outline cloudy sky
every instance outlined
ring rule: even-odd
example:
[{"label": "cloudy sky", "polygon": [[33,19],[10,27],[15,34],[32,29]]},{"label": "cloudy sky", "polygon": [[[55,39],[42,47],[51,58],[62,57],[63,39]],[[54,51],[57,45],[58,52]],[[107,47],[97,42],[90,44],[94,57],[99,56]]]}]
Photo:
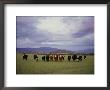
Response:
[{"label": "cloudy sky", "polygon": [[48,47],[57,48],[61,49],[74,50],[72,51],[76,50],[93,49],[94,47],[94,17],[92,16],[17,16],[16,19],[17,39],[17,48],[31,48]]}]

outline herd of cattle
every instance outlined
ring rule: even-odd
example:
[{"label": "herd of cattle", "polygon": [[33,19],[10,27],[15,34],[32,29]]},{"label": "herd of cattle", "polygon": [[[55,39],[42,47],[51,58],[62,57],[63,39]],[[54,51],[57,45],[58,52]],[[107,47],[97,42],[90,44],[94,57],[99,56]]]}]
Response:
[{"label": "herd of cattle", "polygon": [[[61,61],[65,60],[65,56],[57,54],[53,55],[43,55],[42,58],[43,61],[48,61],[46,62],[53,61]],[[80,54],[80,56],[76,55],[68,55],[67,58],[69,62],[70,60],[77,61],[82,61],[82,59],[86,59],[87,58],[86,55],[81,56]],[[33,57],[34,60],[38,61],[39,59],[38,55],[34,54]],[[28,57],[29,56],[24,53],[23,57],[24,58],[22,59],[27,61]]]}]

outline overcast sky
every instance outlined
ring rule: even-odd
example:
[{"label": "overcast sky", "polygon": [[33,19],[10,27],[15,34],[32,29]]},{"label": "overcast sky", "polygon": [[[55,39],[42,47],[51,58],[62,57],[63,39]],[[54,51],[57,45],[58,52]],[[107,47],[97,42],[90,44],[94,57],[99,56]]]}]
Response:
[{"label": "overcast sky", "polygon": [[16,18],[17,28],[16,26],[17,32],[17,48],[31,48],[48,47],[57,48],[61,49],[74,50],[92,49],[94,48],[94,17],[92,16],[63,16],[65,17],[61,16],[55,17],[45,16],[39,17],[41,16],[17,16]]}]

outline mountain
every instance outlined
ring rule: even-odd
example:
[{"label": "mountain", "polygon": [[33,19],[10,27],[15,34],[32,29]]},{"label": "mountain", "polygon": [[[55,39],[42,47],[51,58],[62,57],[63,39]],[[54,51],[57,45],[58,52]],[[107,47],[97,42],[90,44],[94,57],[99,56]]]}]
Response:
[{"label": "mountain", "polygon": [[59,50],[60,49],[55,48],[45,47],[42,47],[38,48],[19,48],[15,49],[18,51],[16,52],[25,53],[34,53],[38,52],[43,53],[47,53]]},{"label": "mountain", "polygon": [[83,50],[79,50],[75,52],[77,53],[81,53],[88,54],[94,54],[94,49],[87,49]]},{"label": "mountain", "polygon": [[84,54],[92,53],[93,54],[94,53],[94,49],[87,49],[83,50],[73,51],[61,49],[48,47],[42,47],[38,48],[17,48],[16,51],[20,53],[41,53],[45,54],[50,53],[58,53],[71,54],[75,54],[73,53],[78,54],[76,53],[81,54],[79,53]]}]

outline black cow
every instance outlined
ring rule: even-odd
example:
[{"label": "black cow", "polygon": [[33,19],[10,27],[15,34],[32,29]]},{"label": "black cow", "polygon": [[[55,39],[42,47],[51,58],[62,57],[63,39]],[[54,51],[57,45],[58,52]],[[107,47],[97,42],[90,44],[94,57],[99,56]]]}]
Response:
[{"label": "black cow", "polygon": [[42,60],[45,61],[45,56],[42,56]]},{"label": "black cow", "polygon": [[75,60],[79,61],[77,62],[82,61],[82,56],[73,55],[72,57],[73,61],[77,61]]},{"label": "black cow", "polygon": [[86,55],[84,55],[84,59],[86,59]]},{"label": "black cow", "polygon": [[71,56],[68,56],[68,61],[72,60],[71,59]]},{"label": "black cow", "polygon": [[62,56],[62,59],[65,60],[65,57],[64,59],[65,56]]},{"label": "black cow", "polygon": [[33,58],[34,56],[34,60],[38,61],[38,56],[34,54]]},{"label": "black cow", "polygon": [[24,52],[23,59],[24,61],[24,58],[27,62],[28,54],[27,56]]},{"label": "black cow", "polygon": [[77,58],[77,55],[73,55],[72,58],[74,62]]},{"label": "black cow", "polygon": [[46,55],[46,61],[49,62],[49,55]]},{"label": "black cow", "polygon": [[79,60],[77,61],[82,61],[82,56],[79,56],[78,58]]}]

